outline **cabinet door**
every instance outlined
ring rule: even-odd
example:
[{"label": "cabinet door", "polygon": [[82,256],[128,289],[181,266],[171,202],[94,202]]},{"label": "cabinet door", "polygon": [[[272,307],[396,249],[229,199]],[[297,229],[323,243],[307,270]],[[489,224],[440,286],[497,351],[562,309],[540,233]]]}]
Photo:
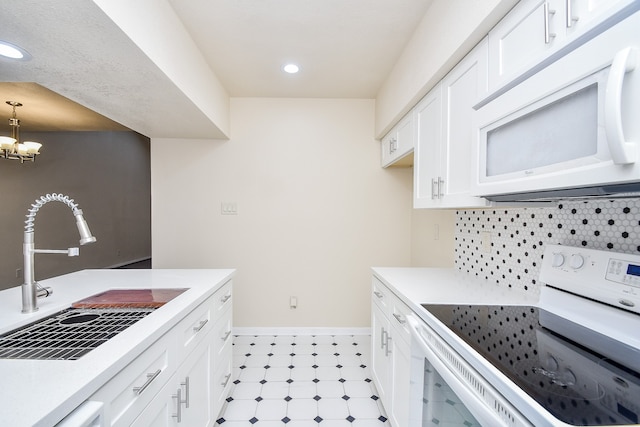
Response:
[{"label": "cabinet door", "polygon": [[[173,427],[178,426],[205,427],[213,423],[211,410],[210,379],[210,345],[203,343],[198,349],[191,354],[185,362],[151,402],[131,425],[135,427]],[[210,333],[208,339],[212,338]]]},{"label": "cabinet door", "polygon": [[410,345],[400,338],[401,333],[392,328],[393,334],[391,344],[392,348],[391,353],[391,367],[392,389],[391,393],[392,399],[390,410],[391,425],[397,427],[403,427],[409,425],[409,406],[410,398],[409,394],[410,386],[410,367],[411,363],[410,354]]},{"label": "cabinet door", "polygon": [[381,140],[381,161],[382,167],[395,166],[411,166],[413,162],[408,156],[414,149],[413,117],[410,113],[403,117],[398,124]]},{"label": "cabinet door", "polygon": [[389,359],[390,349],[388,348],[389,328],[389,323],[386,317],[375,302],[372,306],[372,351],[371,355],[372,359],[372,376],[380,397],[384,406],[387,408],[388,400],[391,395],[389,388],[389,376],[390,372]]},{"label": "cabinet door", "polygon": [[563,19],[564,1],[554,0],[529,0],[520,2],[493,30],[489,33],[490,65],[489,63],[490,89],[494,90],[526,70],[556,44],[561,41],[564,30]]},{"label": "cabinet door", "polygon": [[417,104],[414,110],[414,130],[415,134],[414,163],[414,208],[437,207],[440,193],[438,179],[440,172],[440,151],[442,135],[442,107],[441,84],[439,83]]},{"label": "cabinet door", "polygon": [[488,78],[487,74],[488,52],[487,40],[485,39],[470,52],[442,81],[443,112],[442,116],[444,133],[443,146],[440,151],[440,185],[442,194],[439,207],[480,207],[489,205],[487,200],[470,195],[472,163],[472,144],[477,143],[474,128],[474,104],[488,93]]}]

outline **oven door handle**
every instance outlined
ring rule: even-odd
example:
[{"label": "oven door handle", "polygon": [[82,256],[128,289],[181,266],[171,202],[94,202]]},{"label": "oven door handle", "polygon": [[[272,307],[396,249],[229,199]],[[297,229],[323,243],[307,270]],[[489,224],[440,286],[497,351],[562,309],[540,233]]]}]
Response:
[{"label": "oven door handle", "polygon": [[[461,400],[481,425],[507,427],[509,426],[504,420],[481,400],[468,385],[464,384],[437,355],[426,341],[420,332],[420,328],[432,329],[421,321],[416,319],[413,315],[408,315],[407,319],[412,337],[412,345],[417,343],[421,352],[427,359]],[[431,330],[434,335],[436,334]]]}]

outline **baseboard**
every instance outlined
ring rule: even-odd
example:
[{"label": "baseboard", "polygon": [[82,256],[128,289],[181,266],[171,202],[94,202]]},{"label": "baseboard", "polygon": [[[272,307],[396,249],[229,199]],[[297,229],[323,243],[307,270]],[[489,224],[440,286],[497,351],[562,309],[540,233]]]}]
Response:
[{"label": "baseboard", "polygon": [[371,330],[369,327],[357,328],[339,328],[317,327],[233,327],[233,334],[236,335],[371,335]]}]

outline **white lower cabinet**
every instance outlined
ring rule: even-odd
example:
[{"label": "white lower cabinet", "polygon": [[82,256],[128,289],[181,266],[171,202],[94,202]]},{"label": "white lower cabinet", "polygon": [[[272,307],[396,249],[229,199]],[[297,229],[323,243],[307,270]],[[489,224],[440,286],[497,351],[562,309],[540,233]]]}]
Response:
[{"label": "white lower cabinet", "polygon": [[176,426],[203,427],[212,425],[228,393],[231,374],[232,283],[229,281],[190,313],[185,316],[182,320],[97,391],[89,400],[103,404],[104,414],[101,426]]},{"label": "white lower cabinet", "polygon": [[131,425],[135,427],[204,426],[212,425],[210,385],[210,354],[211,348],[209,335],[196,351],[192,353],[178,371],[172,377],[153,400],[135,420]]},{"label": "white lower cabinet", "polygon": [[404,427],[408,424],[409,410],[410,364],[410,334],[406,321],[406,316],[409,312],[409,308],[405,305],[389,290],[381,282],[373,278],[372,315],[372,376],[392,427]]}]

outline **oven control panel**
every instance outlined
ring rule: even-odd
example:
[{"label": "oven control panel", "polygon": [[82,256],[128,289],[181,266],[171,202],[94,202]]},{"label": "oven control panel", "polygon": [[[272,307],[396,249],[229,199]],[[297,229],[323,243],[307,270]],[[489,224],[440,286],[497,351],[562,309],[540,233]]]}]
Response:
[{"label": "oven control panel", "polygon": [[547,245],[545,251],[540,274],[540,280],[548,285],[599,301],[635,312],[640,314],[640,255],[625,254],[613,252],[558,245]]}]

